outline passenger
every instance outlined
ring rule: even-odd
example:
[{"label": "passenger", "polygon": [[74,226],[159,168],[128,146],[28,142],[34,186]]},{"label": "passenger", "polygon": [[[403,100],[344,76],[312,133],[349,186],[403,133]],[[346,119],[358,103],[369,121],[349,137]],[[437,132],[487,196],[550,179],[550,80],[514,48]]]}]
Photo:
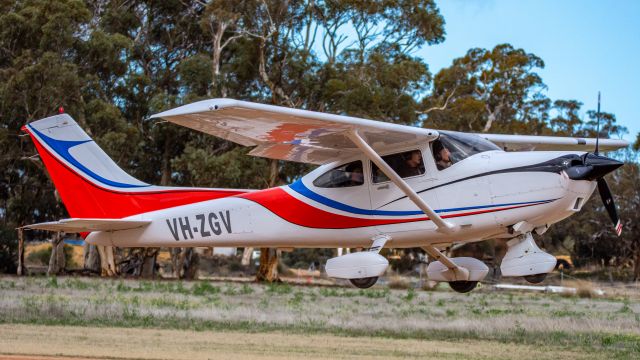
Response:
[{"label": "passenger", "polygon": [[358,163],[353,163],[355,164],[351,164],[345,168],[345,172],[348,178],[346,186],[356,186],[364,184],[364,178],[362,166],[361,168]]},{"label": "passenger", "polygon": [[440,140],[435,140],[432,147],[434,156],[438,170],[444,170],[452,165],[452,161],[450,157],[450,153],[449,151]]},{"label": "passenger", "polygon": [[409,157],[406,159],[404,164],[400,170],[399,175],[403,178],[415,176],[420,175],[424,173],[424,168],[422,156],[420,150],[414,150],[409,153]]}]

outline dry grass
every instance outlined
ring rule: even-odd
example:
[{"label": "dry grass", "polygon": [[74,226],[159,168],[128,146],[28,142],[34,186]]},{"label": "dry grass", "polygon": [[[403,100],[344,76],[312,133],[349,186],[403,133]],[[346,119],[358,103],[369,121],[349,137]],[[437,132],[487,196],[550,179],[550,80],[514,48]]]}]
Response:
[{"label": "dry grass", "polygon": [[593,282],[585,280],[570,280],[564,282],[563,286],[575,289],[575,292],[571,291],[562,292],[562,296],[567,297],[574,297],[587,298],[592,298],[603,297],[599,295]]},{"label": "dry grass", "polygon": [[145,281],[78,278],[0,278],[0,323],[15,323],[102,326],[253,332],[285,331],[300,334],[325,334],[417,339],[437,341],[478,340],[526,345],[553,346],[563,349],[594,351],[608,351],[625,356],[640,351],[640,302],[631,298],[567,298],[557,295],[508,292],[494,292],[485,287],[468,294],[457,294],[444,287],[428,292],[412,289],[392,290],[378,286],[368,290],[334,287],[294,286],[286,284],[264,285],[249,283],[211,282]]},{"label": "dry grass", "polygon": [[389,278],[387,285],[390,289],[408,289],[412,286],[409,280],[405,277],[395,276],[393,276]]}]

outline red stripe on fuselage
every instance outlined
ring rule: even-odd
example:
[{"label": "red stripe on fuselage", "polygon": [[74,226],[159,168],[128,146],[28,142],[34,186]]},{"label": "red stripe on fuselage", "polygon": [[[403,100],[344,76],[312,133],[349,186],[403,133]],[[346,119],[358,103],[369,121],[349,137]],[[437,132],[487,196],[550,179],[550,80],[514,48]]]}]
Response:
[{"label": "red stripe on fuselage", "polygon": [[289,194],[281,188],[272,188],[257,192],[244,194],[238,196],[255,202],[266,208],[278,216],[291,223],[306,227],[315,228],[338,229],[362,227],[390,224],[411,222],[425,220],[427,218],[399,219],[366,219],[358,218],[336,214],[319,209],[297,199]]},{"label": "red stripe on fuselage", "polygon": [[100,187],[77,173],[66,164],[59,160],[47,149],[39,143],[38,139],[26,128],[23,129],[29,133],[48,172],[70,216],[82,218],[121,218],[141,213],[163,209],[210,200],[231,196],[244,193],[243,191],[233,190],[179,189],[172,189],[152,191],[122,192]]},{"label": "red stripe on fuselage", "polygon": [[[332,213],[312,206],[292,196],[281,188],[271,188],[266,190],[238,195],[238,197],[253,201],[261,205],[283,219],[289,222],[303,227],[325,229],[342,229],[386,225],[406,223],[420,221],[428,221],[428,217],[407,218],[395,219],[369,219],[353,217]],[[442,215],[442,218],[451,218],[475,215],[532,206],[540,204],[540,203],[504,207],[452,214]]]}]

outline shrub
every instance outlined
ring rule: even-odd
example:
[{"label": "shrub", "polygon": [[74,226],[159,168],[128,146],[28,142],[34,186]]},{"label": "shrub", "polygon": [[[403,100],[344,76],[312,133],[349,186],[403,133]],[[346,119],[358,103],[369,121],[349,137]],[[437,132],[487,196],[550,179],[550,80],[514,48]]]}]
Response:
[{"label": "shrub", "polygon": [[[50,245],[46,247],[34,251],[28,254],[27,260],[36,263],[43,265],[48,265],[51,256],[52,250],[52,246]],[[73,258],[73,247],[69,245],[64,245],[63,249],[65,256],[65,267],[68,268],[74,267],[76,266],[75,262]]]},{"label": "shrub", "polygon": [[30,261],[31,262],[36,263],[42,265],[47,265],[51,256],[52,251],[52,247],[51,246],[47,246],[47,247],[36,250],[30,252],[26,259]]}]

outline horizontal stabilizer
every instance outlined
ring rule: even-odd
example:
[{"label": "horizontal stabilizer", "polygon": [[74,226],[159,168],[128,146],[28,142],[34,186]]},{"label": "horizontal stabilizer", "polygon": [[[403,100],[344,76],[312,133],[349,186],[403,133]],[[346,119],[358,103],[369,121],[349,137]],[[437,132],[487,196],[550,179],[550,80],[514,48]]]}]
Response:
[{"label": "horizontal stabilizer", "polygon": [[75,233],[101,231],[114,231],[134,229],[146,226],[152,222],[150,221],[115,219],[103,219],[81,218],[71,218],[57,221],[40,223],[24,226],[23,229],[58,231],[70,233]]}]

